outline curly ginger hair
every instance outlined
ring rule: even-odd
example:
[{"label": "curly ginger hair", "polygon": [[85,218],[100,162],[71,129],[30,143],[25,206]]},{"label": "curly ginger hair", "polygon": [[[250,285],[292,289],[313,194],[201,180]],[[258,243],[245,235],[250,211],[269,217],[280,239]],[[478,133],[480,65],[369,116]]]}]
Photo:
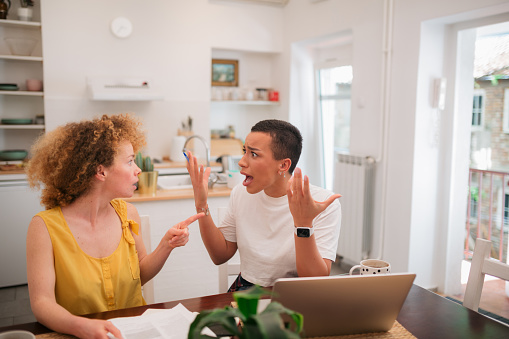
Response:
[{"label": "curly ginger hair", "polygon": [[143,147],[146,143],[144,134],[141,130],[141,123],[127,114],[105,116],[87,121],[68,123],[40,137],[32,147],[31,151],[32,157],[27,164],[26,173],[30,187],[39,189],[43,187],[41,195],[41,203],[48,209],[58,206],[62,207],[70,204],[86,192],[90,187],[99,165],[107,167],[112,165],[120,143],[126,140],[132,144],[135,153]]}]

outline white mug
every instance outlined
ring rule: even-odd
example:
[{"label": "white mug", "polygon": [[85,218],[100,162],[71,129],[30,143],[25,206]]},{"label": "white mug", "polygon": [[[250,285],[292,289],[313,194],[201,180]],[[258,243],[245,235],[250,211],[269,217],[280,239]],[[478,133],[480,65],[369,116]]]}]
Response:
[{"label": "white mug", "polygon": [[9,331],[0,333],[0,339],[35,339],[36,337],[30,332],[22,330],[16,330],[12,331]]},{"label": "white mug", "polygon": [[362,261],[361,261],[360,265],[356,265],[351,268],[349,273],[351,276],[356,269],[360,269],[360,274],[363,275],[389,274],[391,271],[391,267],[389,263],[385,261],[377,259],[367,259]]}]

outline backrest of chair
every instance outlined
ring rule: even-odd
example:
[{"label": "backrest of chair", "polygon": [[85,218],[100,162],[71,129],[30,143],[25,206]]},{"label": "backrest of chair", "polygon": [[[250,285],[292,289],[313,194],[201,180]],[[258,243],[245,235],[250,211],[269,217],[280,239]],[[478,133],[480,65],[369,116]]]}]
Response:
[{"label": "backrest of chair", "polygon": [[[141,234],[146,250],[147,254],[151,253],[152,249],[151,248],[151,235],[149,217],[148,215],[140,215],[141,222],[140,226],[141,230]],[[145,300],[148,304],[154,304],[154,290],[153,279],[152,279],[146,283],[142,286],[142,293]]]},{"label": "backrest of chair", "polygon": [[[218,281],[219,293],[226,293],[230,286],[229,280],[229,276],[237,276],[240,272],[240,263],[238,257],[238,250],[237,253],[228,261],[218,266]],[[227,207],[219,207],[217,211],[218,211],[217,225],[220,225],[223,219],[226,212]]]},{"label": "backrest of chair", "polygon": [[473,256],[463,303],[464,306],[475,311],[478,311],[482,290],[484,282],[485,274],[491,275],[507,281],[509,280],[509,265],[489,257],[492,245],[490,241],[479,238],[476,241]]}]

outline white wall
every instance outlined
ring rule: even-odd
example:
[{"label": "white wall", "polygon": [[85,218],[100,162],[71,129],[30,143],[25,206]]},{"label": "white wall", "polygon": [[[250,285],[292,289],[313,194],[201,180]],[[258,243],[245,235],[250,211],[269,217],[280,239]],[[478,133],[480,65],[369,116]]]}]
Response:
[{"label": "white wall", "polygon": [[[235,49],[265,52],[281,52],[273,64],[273,85],[281,90],[282,106],[274,112],[275,117],[292,120],[303,132],[304,139],[310,141],[316,136],[316,123],[312,116],[314,108],[308,93],[301,96],[303,89],[309,89],[308,78],[301,71],[313,69],[304,54],[301,43],[344,32],[352,32],[352,53],[354,73],[351,153],[375,155],[380,160],[375,201],[375,239],[383,236],[383,246],[376,240],[373,253],[391,262],[395,271],[413,271],[417,273],[417,283],[426,287],[442,285],[444,272],[436,273],[445,254],[443,237],[448,226],[447,213],[440,209],[444,201],[438,179],[443,173],[451,173],[451,164],[442,160],[453,153],[450,148],[435,145],[433,112],[429,105],[430,81],[443,73],[440,55],[445,48],[425,39],[421,41],[421,35],[441,37],[442,33],[431,26],[423,29],[423,22],[445,17],[450,18],[450,23],[493,14],[507,4],[507,0],[386,0],[332,0],[317,2],[292,0],[283,8],[239,2],[198,0],[176,1],[153,0],[147,4],[139,1],[101,0],[81,1],[52,0],[43,2],[42,9],[46,106],[46,118],[49,129],[64,122],[89,117],[97,113],[111,113],[119,111],[134,111],[143,118],[149,131],[148,150],[151,155],[160,155],[169,153],[169,143],[182,119],[190,115],[194,116],[197,133],[209,136],[210,61],[212,48]],[[103,103],[90,101],[85,97],[87,75],[149,74],[161,85],[165,96],[165,101],[144,103]],[[109,32],[109,24],[116,16],[127,16],[134,24],[133,36],[125,40],[118,40]],[[384,51],[384,6],[387,2],[394,4],[392,48]],[[307,143],[300,163],[312,177],[318,173],[316,164],[319,148]],[[438,137],[441,143],[453,143],[448,136],[455,121],[445,120]],[[382,133],[384,107],[388,108],[387,134]],[[385,56],[389,57],[390,69],[384,66]],[[423,54],[422,47],[437,47]],[[445,111],[442,116],[452,115],[454,111]],[[382,76],[389,69],[388,78]]]},{"label": "white wall", "polygon": [[[264,52],[275,52],[281,47],[282,8],[227,2],[199,0],[186,1],[166,0],[155,0],[148,2],[117,0],[103,1],[99,0],[79,1],[52,0],[42,2],[43,37],[44,47],[45,105],[46,122],[48,131],[65,122],[83,119],[106,113],[133,112],[143,119],[148,137],[147,153],[158,157],[169,154],[171,138],[176,135],[180,122],[190,115],[194,118],[194,131],[198,134],[209,137],[210,64],[212,48],[246,49]],[[102,102],[89,100],[87,96],[87,76],[149,76],[165,96],[163,101],[141,102]],[[132,35],[126,39],[118,39],[110,31],[110,22],[120,15],[130,19],[134,26]]]}]

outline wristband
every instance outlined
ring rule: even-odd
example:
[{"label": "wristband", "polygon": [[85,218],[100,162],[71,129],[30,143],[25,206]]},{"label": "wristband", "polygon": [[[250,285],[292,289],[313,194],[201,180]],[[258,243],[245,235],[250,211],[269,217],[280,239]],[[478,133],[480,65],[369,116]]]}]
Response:
[{"label": "wristband", "polygon": [[200,213],[202,212],[205,213],[205,216],[209,216],[210,215],[210,211],[208,206],[207,204],[206,208],[200,208],[196,207],[197,212]]}]

